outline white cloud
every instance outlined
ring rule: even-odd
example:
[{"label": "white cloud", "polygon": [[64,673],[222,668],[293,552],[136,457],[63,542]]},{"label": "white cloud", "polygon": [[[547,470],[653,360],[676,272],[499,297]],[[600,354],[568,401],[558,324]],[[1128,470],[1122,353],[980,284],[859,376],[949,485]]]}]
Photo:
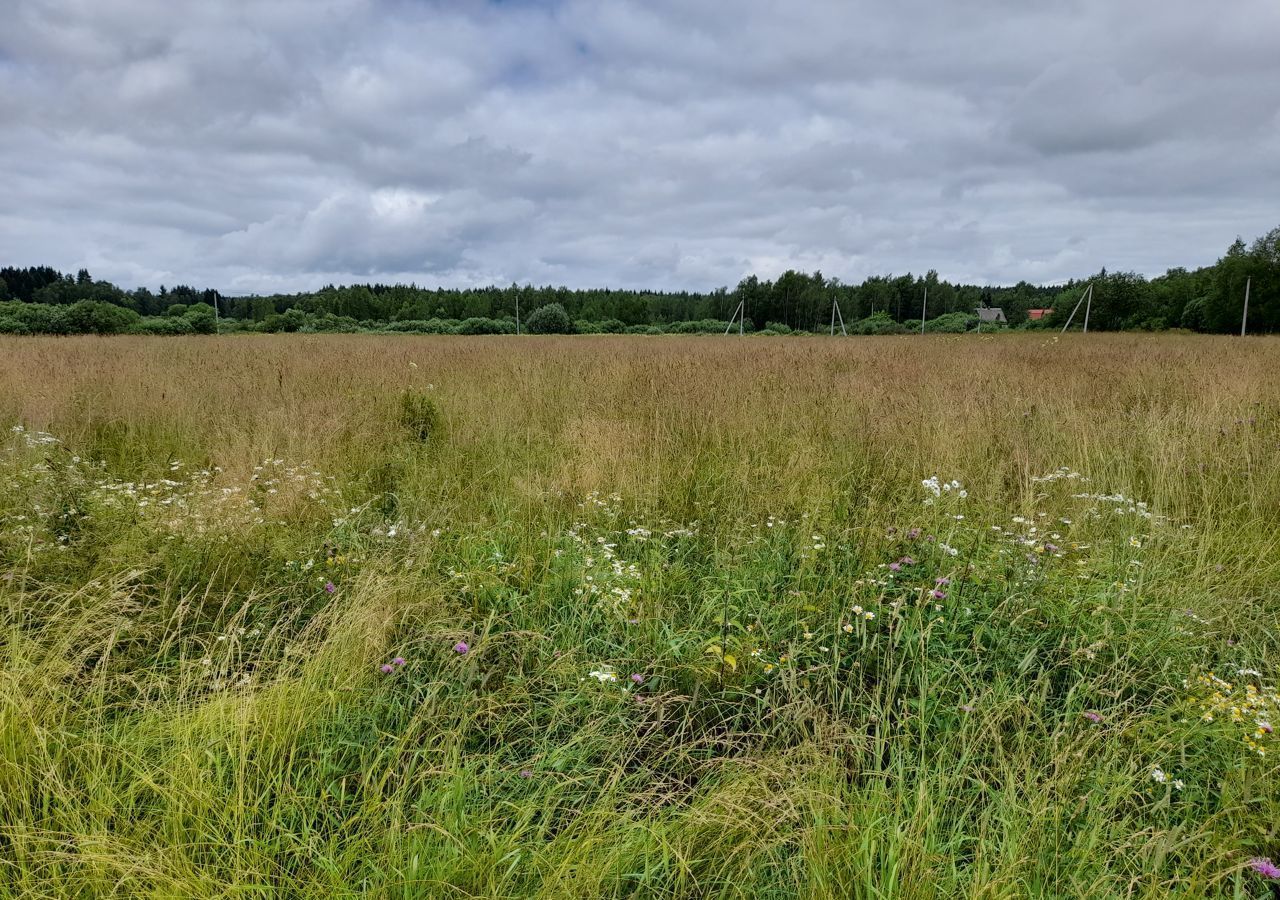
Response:
[{"label": "white cloud", "polygon": [[161,0],[17,0],[0,35],[0,166],[7,175],[0,236],[6,263],[82,266],[127,285],[180,281],[234,290],[307,288],[331,281],[400,279],[454,285],[521,280],[587,285],[708,288],[797,266],[854,281],[870,274],[935,269],[952,280],[1050,281],[1109,267],[1156,273],[1170,266],[1210,263],[1236,234],[1256,235],[1276,225],[1273,198],[1280,194],[1280,58],[1274,51],[1280,8],[1264,0],[1209,6],[1187,0],[1042,5],[993,0],[972,4],[678,0],[485,3],[460,0],[265,0],[249,4]]}]

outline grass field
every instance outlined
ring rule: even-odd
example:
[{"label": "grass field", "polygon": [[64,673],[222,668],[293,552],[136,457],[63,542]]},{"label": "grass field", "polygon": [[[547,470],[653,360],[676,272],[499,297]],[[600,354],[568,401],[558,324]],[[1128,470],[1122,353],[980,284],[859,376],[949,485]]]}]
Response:
[{"label": "grass field", "polygon": [[1277,896],[1249,860],[1280,857],[1276,674],[1280,650],[1280,340],[1128,335],[857,338],[850,339],[293,337],[8,339],[0,345],[0,895],[16,897],[956,898]]}]

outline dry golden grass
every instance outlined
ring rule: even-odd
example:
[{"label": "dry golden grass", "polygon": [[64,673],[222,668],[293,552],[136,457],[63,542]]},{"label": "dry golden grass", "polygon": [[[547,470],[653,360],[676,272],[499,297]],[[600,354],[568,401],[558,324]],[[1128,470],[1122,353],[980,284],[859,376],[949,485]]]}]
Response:
[{"label": "dry golden grass", "polygon": [[[8,338],[0,355],[0,416],[83,443],[97,430],[125,431],[146,459],[168,451],[200,455],[230,467],[246,468],[269,456],[304,458],[344,472],[361,471],[377,460],[394,418],[395,398],[404,389],[432,390],[448,421],[448,452],[466,455],[471,473],[487,477],[488,490],[538,496],[543,491],[604,489],[653,498],[714,491],[764,509],[776,502],[815,504],[838,488],[911,482],[934,472],[965,472],[973,483],[1006,496],[1024,486],[1027,477],[1065,465],[1176,511],[1244,508],[1263,516],[1280,506],[1280,488],[1269,434],[1236,422],[1268,422],[1280,405],[1280,343],[1269,339],[1111,335],[1066,338],[943,336],[834,340],[607,337],[505,338],[282,336],[204,338]],[[1198,487],[1200,467],[1231,469],[1231,479],[1216,479],[1209,498]]]}]

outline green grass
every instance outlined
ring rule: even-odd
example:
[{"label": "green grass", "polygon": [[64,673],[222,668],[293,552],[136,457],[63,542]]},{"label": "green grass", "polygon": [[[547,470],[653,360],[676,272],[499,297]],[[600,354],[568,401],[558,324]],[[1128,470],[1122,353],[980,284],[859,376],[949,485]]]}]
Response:
[{"label": "green grass", "polygon": [[[0,896],[726,898],[1272,897],[1276,889],[1245,867],[1251,856],[1280,856],[1276,742],[1257,723],[1275,720],[1280,502],[1280,407],[1274,342],[1116,337],[1052,344],[1032,338],[785,342],[765,350],[713,339],[439,342],[336,338],[13,341],[0,450]],[[24,381],[52,361],[59,373],[48,389]]]}]

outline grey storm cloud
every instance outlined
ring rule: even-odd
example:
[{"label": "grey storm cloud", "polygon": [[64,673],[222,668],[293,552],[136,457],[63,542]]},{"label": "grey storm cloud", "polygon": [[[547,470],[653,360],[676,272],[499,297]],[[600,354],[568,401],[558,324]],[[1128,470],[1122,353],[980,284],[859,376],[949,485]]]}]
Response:
[{"label": "grey storm cloud", "polygon": [[305,289],[332,281],[399,280],[448,285],[518,282],[705,289],[799,267],[854,281],[872,274],[936,269],[949,279],[997,283],[1061,280],[1105,266],[1148,273],[1211,262],[1237,234],[1252,237],[1280,223],[1280,7],[1271,0],[1029,3],[995,0],[968,3],[738,0],[578,0],[506,2],[406,0],[9,0],[0,27],[0,263],[89,269],[126,286],[182,282],[234,292]]}]

